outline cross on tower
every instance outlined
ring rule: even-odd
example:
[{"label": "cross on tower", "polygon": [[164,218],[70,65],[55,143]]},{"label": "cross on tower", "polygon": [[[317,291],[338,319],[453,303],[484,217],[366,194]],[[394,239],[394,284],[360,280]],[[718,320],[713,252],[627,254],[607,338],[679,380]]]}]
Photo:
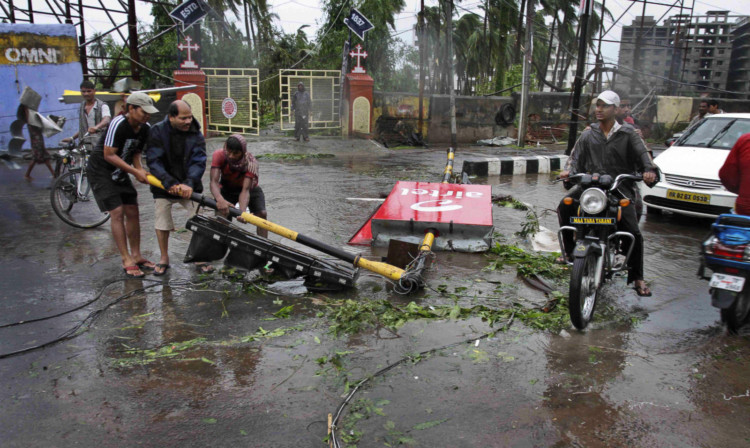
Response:
[{"label": "cross on tower", "polygon": [[177,46],[180,51],[187,50],[187,58],[180,66],[180,68],[187,69],[198,69],[199,67],[192,59],[191,51],[195,50],[199,50],[200,46],[196,43],[197,44],[191,44],[192,40],[190,36],[186,36],[185,40],[186,44],[181,43]]},{"label": "cross on tower", "polygon": [[357,62],[356,66],[352,69],[351,73],[366,73],[366,69],[361,66],[361,62],[360,58],[367,58],[368,54],[365,50],[364,52],[360,43],[355,46],[356,51],[350,51],[349,56],[357,58]]}]

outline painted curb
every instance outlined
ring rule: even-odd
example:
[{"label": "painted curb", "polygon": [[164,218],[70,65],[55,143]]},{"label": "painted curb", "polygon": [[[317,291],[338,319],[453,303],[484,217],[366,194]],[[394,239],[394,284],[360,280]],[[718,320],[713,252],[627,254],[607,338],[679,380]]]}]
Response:
[{"label": "painted curb", "polygon": [[496,158],[472,159],[463,161],[462,172],[468,175],[487,176],[545,173],[561,170],[569,156],[561,155],[553,155],[551,156],[512,156]]}]

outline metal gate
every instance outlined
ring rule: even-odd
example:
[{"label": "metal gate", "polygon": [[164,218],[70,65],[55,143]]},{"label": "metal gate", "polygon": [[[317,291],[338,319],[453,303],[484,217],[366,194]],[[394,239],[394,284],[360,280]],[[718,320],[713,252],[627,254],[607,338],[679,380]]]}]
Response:
[{"label": "metal gate", "polygon": [[309,93],[312,101],[312,109],[310,114],[309,129],[332,129],[341,127],[339,115],[340,89],[341,70],[279,70],[281,102],[281,130],[293,130],[295,125],[294,114],[291,109],[291,98],[299,82],[302,82]]},{"label": "metal gate", "polygon": [[217,68],[203,68],[207,79],[206,90],[207,130],[223,133],[237,133],[255,135],[259,135],[258,87],[259,81],[259,69]]}]

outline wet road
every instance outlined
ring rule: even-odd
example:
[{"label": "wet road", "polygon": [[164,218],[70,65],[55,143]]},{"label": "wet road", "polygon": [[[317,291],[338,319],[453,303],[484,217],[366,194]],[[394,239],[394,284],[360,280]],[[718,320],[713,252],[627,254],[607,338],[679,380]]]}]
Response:
[{"label": "wet road", "polygon": [[[478,318],[410,321],[396,332],[384,328],[333,338],[323,304],[339,304],[345,299],[387,299],[396,304],[503,306],[504,301],[545,302],[542,294],[521,282],[511,269],[485,273],[486,256],[440,253],[427,278],[428,289],[412,298],[395,295],[385,280],[363,273],[354,291],[286,297],[255,290],[239,293],[238,284],[213,276],[205,287],[189,283],[204,280],[191,268],[178,262],[188,246],[190,232],[176,233],[170,245],[173,261],[166,285],[147,280],[124,280],[107,227],[84,231],[65,226],[50,210],[46,178],[24,183],[21,171],[0,166],[0,325],[55,314],[102,296],[81,310],[41,322],[0,329],[0,354],[54,340],[101,308],[88,332],[57,345],[0,361],[0,439],[3,447],[136,446],[325,447],[326,417],[337,409],[351,384],[407,356],[479,336],[492,329]],[[471,345],[458,345],[402,365],[374,379],[353,398],[338,427],[345,436],[360,437],[357,447],[393,445],[469,447],[539,446],[750,446],[750,337],[726,337],[707,295],[707,282],[696,279],[698,245],[708,230],[708,222],[669,216],[645,216],[641,224],[646,242],[646,275],[655,296],[641,299],[620,280],[606,286],[598,318],[585,333],[535,330],[516,320],[509,330]],[[254,154],[325,152],[336,157],[292,161],[261,160],[261,183],[267,197],[269,220],[341,247],[374,209],[374,204],[345,198],[373,198],[389,192],[396,180],[438,181],[444,164],[443,150],[385,150],[370,142],[317,139],[307,145],[281,140],[250,143]],[[563,192],[547,174],[473,180],[493,185],[493,194],[509,194],[534,206],[544,227],[556,229],[556,218],[551,214]],[[525,220],[525,211],[494,207],[494,225],[508,243],[527,244],[513,237]],[[143,250],[153,260],[159,257],[153,231],[153,207],[146,188],[140,186]],[[488,155],[492,151],[468,148],[458,153],[456,167],[469,154]],[[290,318],[271,320],[274,312],[294,304]],[[455,292],[453,296],[437,293],[437,288]]]}]

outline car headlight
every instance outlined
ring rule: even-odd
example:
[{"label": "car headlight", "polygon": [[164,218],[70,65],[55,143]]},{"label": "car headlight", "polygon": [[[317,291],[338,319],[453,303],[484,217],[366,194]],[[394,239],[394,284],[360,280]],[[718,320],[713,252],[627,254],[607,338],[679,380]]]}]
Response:
[{"label": "car headlight", "polygon": [[580,204],[584,212],[588,214],[597,214],[604,210],[607,204],[607,196],[603,191],[597,188],[589,188],[580,196]]}]

